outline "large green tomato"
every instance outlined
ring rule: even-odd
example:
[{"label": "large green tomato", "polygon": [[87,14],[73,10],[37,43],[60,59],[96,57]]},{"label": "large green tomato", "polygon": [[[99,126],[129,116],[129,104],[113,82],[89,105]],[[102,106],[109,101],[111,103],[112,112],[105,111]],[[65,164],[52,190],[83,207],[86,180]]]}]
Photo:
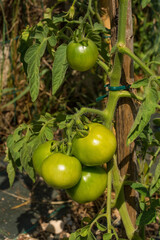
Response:
[{"label": "large green tomato", "polygon": [[44,180],[49,186],[60,189],[65,189],[70,188],[77,184],[80,179],[82,171],[81,162],[80,164],[79,160],[72,156],[68,156],[64,154],[60,153],[54,153],[44,160],[41,171],[42,171],[42,176]]},{"label": "large green tomato", "polygon": [[77,185],[76,184],[73,188],[69,189],[66,191],[71,198],[75,201],[79,203],[84,203],[93,201],[97,199],[102,195],[105,190],[107,186],[107,174],[103,168],[99,166],[93,167],[89,167],[85,166],[82,171],[82,176],[80,180]]},{"label": "large green tomato", "polygon": [[97,47],[93,41],[89,39],[85,39],[80,42],[76,42],[72,41],[68,44],[67,49],[67,58],[68,62],[72,69],[74,69],[80,71],[86,71],[92,68],[95,64],[98,57],[98,51]]},{"label": "large green tomato", "polygon": [[107,128],[104,125],[96,123],[90,123],[89,125],[88,123],[89,131],[89,132],[87,136],[83,138],[75,137],[73,140],[72,150],[72,154],[81,161],[84,165],[89,166],[93,166],[100,165],[107,162],[111,160],[116,150],[116,139],[113,133]]},{"label": "large green tomato", "polygon": [[38,147],[34,152],[32,158],[33,166],[35,170],[35,172],[39,174],[41,177],[41,167],[44,160],[46,158],[50,155],[54,153],[52,152],[51,151],[51,147],[55,142],[56,141],[52,140],[39,145]]}]

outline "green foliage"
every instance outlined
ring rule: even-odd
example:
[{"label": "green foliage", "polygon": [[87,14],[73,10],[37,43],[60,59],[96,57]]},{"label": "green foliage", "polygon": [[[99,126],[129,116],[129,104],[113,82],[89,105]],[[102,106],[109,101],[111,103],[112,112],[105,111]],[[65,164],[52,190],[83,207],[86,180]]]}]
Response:
[{"label": "green foliage", "polygon": [[[54,95],[65,80],[65,76],[68,65],[66,58],[66,48],[68,43],[73,39],[79,40],[83,37],[87,37],[93,40],[101,51],[103,40],[101,37],[102,34],[109,34],[108,30],[100,23],[96,22],[96,18],[93,18],[93,27],[90,20],[84,19],[87,21],[82,20],[81,18],[77,19],[68,19],[70,14],[64,14],[56,15],[52,17],[51,14],[52,10],[48,8],[47,10],[47,14],[44,14],[45,18],[36,25],[30,28],[28,26],[22,33],[21,37],[20,42],[19,52],[21,53],[21,60],[23,63],[27,78],[29,82],[30,90],[31,97],[33,102],[37,99],[39,93],[40,77],[40,71],[41,59],[45,54],[46,48],[50,56],[53,60],[52,75],[52,94]],[[61,28],[61,23],[63,23],[65,27]],[[106,55],[107,62],[110,58]],[[63,40],[63,44],[59,43]]]},{"label": "green foliage", "polygon": [[33,169],[32,160],[32,155],[34,151],[39,145],[47,140],[51,140],[51,137],[53,140],[53,123],[55,119],[49,114],[47,112],[46,115],[41,117],[35,121],[28,125],[24,123],[24,124],[19,125],[19,127],[15,130],[13,134],[8,137],[7,142],[8,151],[5,160],[9,163],[7,167],[8,177],[9,177],[10,185],[12,185],[14,181],[16,169],[18,169],[21,173],[24,168],[25,171],[34,182],[35,178],[35,174]]},{"label": "green foliage", "polygon": [[142,8],[145,8],[151,1],[152,0],[142,0]]},{"label": "green foliage", "polygon": [[49,28],[46,26],[41,25],[43,26],[38,26],[36,30],[35,31],[34,36],[32,36],[36,41],[27,49],[24,56],[24,60],[27,65],[27,77],[29,81],[30,88],[30,92],[33,103],[37,98],[39,91],[39,83],[40,79],[39,78],[39,74],[40,60],[42,56],[43,56],[47,45],[47,40],[52,47],[56,44],[55,36],[54,35],[48,36],[49,32]]},{"label": "green foliage", "polygon": [[[154,194],[158,193],[158,192],[160,188],[160,160],[157,164],[157,157],[160,151],[160,142],[154,137],[154,133],[148,124],[140,135],[138,140],[137,141],[137,146],[139,146],[140,150],[137,154],[139,167],[140,171],[139,170],[140,178],[140,182],[132,183],[131,186],[134,189],[140,194],[140,205],[141,211],[136,221],[136,224],[141,227],[143,227],[151,223],[155,222],[156,218],[158,215],[159,208],[160,204],[160,200],[155,198]],[[153,171],[153,166],[155,170],[155,172],[153,172]],[[151,160],[147,161],[146,158]]]},{"label": "green foliage", "polygon": [[52,72],[52,94],[54,95],[59,88],[63,82],[68,65],[66,55],[66,51],[67,45],[61,44],[57,49],[56,54],[55,52],[55,57]]},{"label": "green foliage", "polygon": [[[137,86],[140,82],[144,87],[145,85],[144,94],[144,99],[140,107],[137,115],[133,125],[128,135],[127,143],[129,144],[137,138],[143,130],[150,120],[152,114],[155,113],[156,109],[158,105],[158,101],[159,99],[158,94],[158,90],[159,90],[157,85],[153,77],[153,80],[152,77],[149,80],[148,78],[148,83],[146,86],[146,79],[137,83]],[[136,86],[137,88],[136,83],[132,85],[134,86],[132,87]]]},{"label": "green foliage", "polygon": [[[148,64],[152,62],[151,69],[155,70],[157,73],[157,67],[154,63],[159,56],[160,50],[160,37],[159,33],[160,29],[159,15],[160,9],[160,4],[159,0],[144,0],[140,2],[139,0],[134,0],[133,3],[134,25],[134,51],[137,56],[139,56],[142,61]],[[139,74],[140,72],[139,66],[136,63],[135,66],[136,74]]]}]

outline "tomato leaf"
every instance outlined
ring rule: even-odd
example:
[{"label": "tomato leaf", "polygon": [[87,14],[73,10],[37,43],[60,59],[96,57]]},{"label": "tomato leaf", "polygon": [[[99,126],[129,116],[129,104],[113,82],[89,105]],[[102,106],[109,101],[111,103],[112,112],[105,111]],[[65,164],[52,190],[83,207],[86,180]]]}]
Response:
[{"label": "tomato leaf", "polygon": [[55,57],[52,70],[52,94],[54,95],[61,85],[63,83],[66,71],[68,67],[68,64],[66,56],[66,51],[67,45],[63,44],[58,47],[56,52],[55,53]]},{"label": "tomato leaf", "polygon": [[97,222],[96,223],[97,228],[101,231],[106,231],[107,229],[105,226]]},{"label": "tomato leaf", "polygon": [[89,223],[93,220],[92,219],[88,217],[84,217],[82,220],[83,223]]},{"label": "tomato leaf", "polygon": [[90,231],[88,235],[87,240],[96,240],[96,239],[93,233]]},{"label": "tomato leaf", "polygon": [[156,213],[155,208],[151,208],[147,211],[142,211],[144,212],[140,213],[136,221],[136,223],[139,227],[140,224],[140,226],[144,226],[150,223],[155,221],[156,215]]},{"label": "tomato leaf", "polygon": [[35,179],[35,175],[31,161],[32,151],[32,150],[31,146],[25,144],[22,149],[21,153],[20,158],[21,163],[24,168],[24,169],[32,180],[34,181]]},{"label": "tomato leaf", "polygon": [[105,233],[103,236],[103,240],[109,240],[113,238],[111,237],[115,234],[109,233]]},{"label": "tomato leaf", "polygon": [[131,85],[131,88],[139,88],[143,86],[143,87],[148,85],[148,80],[149,82],[148,78],[143,78],[145,79],[141,79],[135,82]]},{"label": "tomato leaf", "polygon": [[46,127],[45,130],[45,135],[47,140],[52,140],[53,138],[53,129],[48,127]]},{"label": "tomato leaf", "polygon": [[72,232],[69,238],[69,240],[76,240],[79,235],[79,233],[77,231],[73,233]]},{"label": "tomato leaf", "polygon": [[144,8],[152,1],[150,0],[142,0],[142,4],[141,2],[142,6],[142,8]]},{"label": "tomato leaf", "polygon": [[131,187],[137,191],[142,195],[146,197],[149,196],[149,193],[147,188],[142,184],[137,182],[138,183],[133,183],[132,182]]},{"label": "tomato leaf", "polygon": [[160,160],[156,168],[154,177],[153,177],[150,187],[150,196],[152,196],[160,187]]},{"label": "tomato leaf", "polygon": [[84,227],[80,229],[79,228],[79,233],[82,237],[86,237],[88,235],[89,231],[89,229],[90,225],[88,225]]},{"label": "tomato leaf", "polygon": [[33,102],[37,99],[39,91],[39,74],[40,60],[44,53],[47,45],[47,40],[48,40],[47,36],[48,32],[49,31],[47,27],[43,27],[45,28],[42,28],[41,32],[36,32],[35,37],[38,41],[28,48],[25,54],[25,55],[24,59],[27,64],[27,77],[29,81],[30,91],[31,97]]},{"label": "tomato leaf", "polygon": [[55,46],[57,42],[56,37],[53,32],[52,34],[48,39],[48,41],[51,47],[54,47]]},{"label": "tomato leaf", "polygon": [[99,31],[100,32],[107,33],[106,28],[104,27],[105,26],[97,22],[95,22],[93,27],[94,31]]},{"label": "tomato leaf", "polygon": [[10,186],[10,188],[13,184],[15,177],[15,167],[12,159],[10,159],[10,162],[8,158],[9,164],[8,162],[7,168],[7,172],[9,180]]},{"label": "tomato leaf", "polygon": [[150,120],[152,114],[156,112],[155,111],[157,106],[158,99],[158,95],[157,86],[154,81],[149,81],[148,85],[145,88],[145,98],[140,107],[136,118],[132,127],[130,131],[127,139],[127,143],[128,145],[132,142],[138,137]]}]

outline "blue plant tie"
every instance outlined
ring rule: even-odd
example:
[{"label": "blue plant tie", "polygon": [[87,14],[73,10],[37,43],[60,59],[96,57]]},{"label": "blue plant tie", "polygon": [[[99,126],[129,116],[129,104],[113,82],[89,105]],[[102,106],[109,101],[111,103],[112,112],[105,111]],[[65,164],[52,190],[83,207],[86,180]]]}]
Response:
[{"label": "blue plant tie", "polygon": [[108,84],[104,85],[105,89],[107,86],[108,90],[107,92],[106,90],[106,94],[97,98],[96,97],[96,102],[98,102],[102,100],[108,96],[108,92],[111,91],[127,90],[130,88],[130,85],[126,86],[125,85],[121,86],[110,86],[110,84]]},{"label": "blue plant tie", "polygon": [[104,94],[106,95],[101,96],[97,98],[96,97],[96,102],[98,102],[102,100],[108,96],[108,94]]},{"label": "blue plant tie", "polygon": [[104,87],[108,87],[108,90],[111,91],[115,91],[124,90],[128,90],[130,87],[130,85],[126,86],[125,85],[121,86],[110,86],[110,84],[106,84],[105,86],[104,84]]}]

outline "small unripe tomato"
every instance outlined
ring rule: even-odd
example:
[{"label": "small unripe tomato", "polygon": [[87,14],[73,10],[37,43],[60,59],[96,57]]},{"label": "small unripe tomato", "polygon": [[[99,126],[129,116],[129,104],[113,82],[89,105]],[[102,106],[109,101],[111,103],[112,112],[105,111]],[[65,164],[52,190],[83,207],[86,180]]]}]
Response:
[{"label": "small unripe tomato", "polygon": [[71,41],[68,45],[67,48],[67,59],[69,64],[71,68],[80,71],[86,71],[92,68],[95,64],[97,60],[98,56],[98,50],[96,45],[92,40],[88,39],[85,39],[80,42]]},{"label": "small unripe tomato", "polygon": [[62,153],[54,153],[44,160],[41,171],[42,172],[42,176],[44,180],[49,186],[59,189],[65,189],[70,188],[77,184],[80,179],[82,171],[81,162],[80,164],[79,160],[72,156],[69,156]]}]

